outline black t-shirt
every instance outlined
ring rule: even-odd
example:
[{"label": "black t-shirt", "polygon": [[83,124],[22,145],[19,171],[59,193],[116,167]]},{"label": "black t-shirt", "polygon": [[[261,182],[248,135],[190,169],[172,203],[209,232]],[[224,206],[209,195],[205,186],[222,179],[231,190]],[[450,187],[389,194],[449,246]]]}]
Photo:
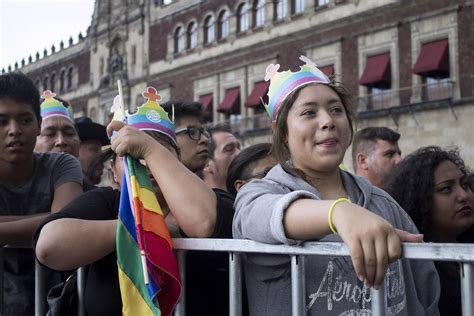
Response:
[{"label": "black t-shirt", "polygon": [[[186,315],[228,315],[229,311],[229,283],[228,254],[223,252],[209,252],[197,251],[195,252],[188,252],[187,256],[186,309]],[[227,192],[219,189],[213,189],[216,195],[217,201],[217,210],[216,221],[214,231],[210,238],[232,238],[232,224],[234,213],[233,205],[234,201],[234,197]]]},{"label": "black t-shirt", "polygon": [[[116,252],[114,252],[89,265],[86,282],[85,295],[85,308],[88,315],[121,315],[122,311],[122,305],[118,277]],[[34,249],[42,227],[47,223],[62,218],[74,218],[92,220],[105,220],[116,219],[118,215],[120,192],[108,187],[102,187],[89,191],[80,196],[67,205],[59,212],[51,215],[41,223],[35,232],[34,237]]]},{"label": "black t-shirt", "polygon": [[[227,315],[229,310],[229,303],[228,254],[220,252],[189,252],[187,256],[187,281],[186,285],[187,303],[186,307],[187,315]],[[102,259],[90,264],[87,276],[85,294],[85,307],[88,315],[120,315],[122,305],[118,277],[116,252],[113,252]],[[105,220],[116,219],[118,215],[120,192],[108,187],[103,187],[86,192],[70,203],[59,212],[51,215],[38,227],[34,235],[34,243],[35,247],[41,229],[47,223],[60,218],[76,218],[92,220]],[[215,227],[211,238],[232,238],[232,223],[234,212],[233,207],[234,197],[225,191],[218,189],[214,189],[217,201],[217,214]]]}]

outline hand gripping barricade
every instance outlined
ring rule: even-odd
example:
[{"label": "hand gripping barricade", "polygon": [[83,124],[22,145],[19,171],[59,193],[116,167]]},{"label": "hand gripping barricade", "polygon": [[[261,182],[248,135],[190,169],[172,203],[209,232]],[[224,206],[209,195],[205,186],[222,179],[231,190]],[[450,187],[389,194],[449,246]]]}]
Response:
[{"label": "hand gripping barricade", "polygon": [[[305,315],[304,257],[312,255],[327,256],[349,256],[348,251],[344,243],[321,242],[307,242],[300,246],[272,245],[260,243],[248,240],[214,239],[188,239],[178,238],[173,240],[175,249],[178,250],[178,255],[183,285],[183,294],[186,281],[184,262],[187,251],[213,251],[229,253],[229,279],[230,283],[229,300],[229,315],[236,316],[241,314],[241,255],[245,253],[278,254],[291,256],[292,304],[292,315]],[[459,272],[461,277],[462,309],[464,315],[474,315],[474,244],[415,243],[403,243],[403,258],[410,259],[448,261],[461,262],[461,268]],[[46,294],[44,290],[43,268],[37,263],[36,302],[36,308],[35,315],[45,315],[45,307],[42,303]],[[387,281],[379,290],[372,289],[372,309],[373,315],[387,315],[385,301]],[[186,316],[185,303],[186,297],[182,295],[181,299],[174,312],[175,316]],[[83,302],[84,282],[78,281],[80,303]]]}]

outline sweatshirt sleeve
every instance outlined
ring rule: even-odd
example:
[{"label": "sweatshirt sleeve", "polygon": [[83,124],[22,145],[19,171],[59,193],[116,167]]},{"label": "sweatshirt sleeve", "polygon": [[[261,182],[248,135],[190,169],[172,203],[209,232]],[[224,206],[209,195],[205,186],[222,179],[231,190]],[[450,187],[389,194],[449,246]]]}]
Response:
[{"label": "sweatshirt sleeve", "polygon": [[233,237],[240,239],[248,239],[264,243],[295,245],[303,242],[287,238],[285,234],[283,223],[283,215],[288,206],[296,200],[303,198],[317,199],[316,195],[310,192],[301,190],[293,191],[269,180],[264,179],[250,182],[244,186],[238,193],[234,207],[235,211],[233,227]]}]

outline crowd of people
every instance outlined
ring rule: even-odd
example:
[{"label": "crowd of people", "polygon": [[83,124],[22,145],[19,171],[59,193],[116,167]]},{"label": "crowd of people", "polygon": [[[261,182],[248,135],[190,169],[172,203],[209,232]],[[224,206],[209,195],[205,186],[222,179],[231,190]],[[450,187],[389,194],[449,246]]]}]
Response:
[{"label": "crowd of people", "polygon": [[[140,160],[146,167],[171,236],[182,238],[238,238],[273,244],[299,245],[308,240],[345,242],[351,257],[309,256],[305,261],[306,311],[311,315],[370,314],[371,288],[389,282],[386,303],[390,315],[461,315],[461,299],[458,263],[401,259],[401,242],[474,243],[473,177],[457,151],[433,146],[423,147],[403,158],[398,143],[402,135],[386,127],[368,127],[355,132],[350,95],[341,84],[327,77],[304,55],[299,72],[278,71],[280,65],[269,65],[263,77],[270,82],[266,110],[272,122],[273,143],[258,143],[242,149],[239,139],[224,125],[209,129],[203,127],[201,105],[195,102],[169,101],[161,105],[169,116],[151,126],[113,121],[106,127],[86,117],[74,118],[71,104],[49,91],[40,94],[32,81],[20,73],[11,73],[0,76],[0,171],[0,241],[4,247],[4,315],[32,315],[34,306],[34,258],[48,268],[47,289],[69,277],[76,268],[86,266],[85,308],[87,315],[118,315],[123,311],[117,267],[116,233],[123,175],[123,157],[127,155]],[[250,254],[244,256],[244,315],[291,315],[291,273],[289,256]],[[229,310],[228,258],[226,253],[189,252],[186,258],[186,310],[188,315],[227,315]],[[340,164],[352,142],[353,174]],[[105,177],[111,186],[101,186]],[[143,97],[158,99],[146,92]]]}]

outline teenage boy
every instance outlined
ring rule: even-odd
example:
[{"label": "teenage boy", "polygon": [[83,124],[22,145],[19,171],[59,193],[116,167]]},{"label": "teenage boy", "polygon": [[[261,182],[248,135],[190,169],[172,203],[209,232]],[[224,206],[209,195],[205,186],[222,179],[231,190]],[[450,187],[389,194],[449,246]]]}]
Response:
[{"label": "teenage boy", "polygon": [[[7,246],[3,252],[4,278],[4,301],[4,315],[32,315],[34,311],[34,291],[35,261],[31,246],[32,235],[37,225],[49,214],[57,211],[82,193],[82,175],[79,162],[73,156],[63,153],[34,153],[36,139],[40,132],[41,119],[40,114],[40,97],[36,87],[30,79],[20,73],[11,73],[0,76],[0,243]],[[48,277],[49,283],[54,284],[58,280]]]}]

